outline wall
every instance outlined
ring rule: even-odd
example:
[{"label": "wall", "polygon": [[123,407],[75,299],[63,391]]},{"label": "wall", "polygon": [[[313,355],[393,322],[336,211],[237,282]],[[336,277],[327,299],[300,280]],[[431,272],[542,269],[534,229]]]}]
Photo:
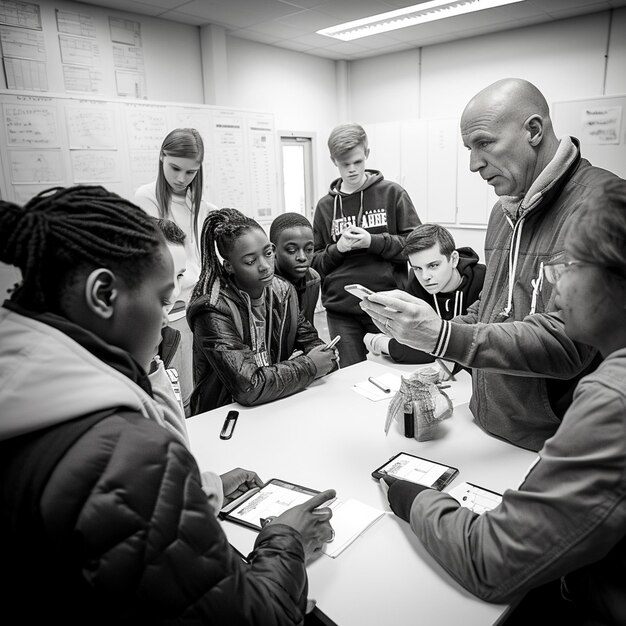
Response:
[{"label": "wall", "polygon": [[273,112],[277,130],[308,131],[315,133],[317,141],[314,147],[315,175],[315,196],[326,194],[330,180],[336,176],[336,170],[329,159],[326,141],[328,134],[337,121],[338,96],[335,87],[335,61],[227,36],[227,59],[229,83],[228,101],[222,104],[246,108],[250,107]]},{"label": "wall", "polygon": [[[605,89],[603,85],[610,12],[604,12],[447,43],[425,47],[421,53],[421,65],[418,51],[404,52],[350,63],[350,103],[352,117],[365,125],[376,125],[393,120],[444,118],[459,118],[466,103],[478,90],[496,80],[508,76],[520,76],[536,84],[545,94],[548,102],[605,95],[626,93],[626,8],[613,11]],[[451,228],[458,242],[470,244],[483,256],[484,230]],[[459,168],[465,166],[459,160]]]},{"label": "wall", "polygon": [[[103,92],[91,95],[116,98],[114,66],[108,22],[109,16],[140,22],[148,100],[171,101],[204,104],[203,93],[201,56],[199,31],[197,27],[74,2],[58,1],[35,2],[40,9],[47,61],[46,69],[50,93],[65,94],[65,90],[55,9],[82,14],[92,18],[96,31],[96,43],[99,50],[103,81]],[[0,88],[6,88],[4,73],[0,71]],[[169,42],[166,47],[162,42]]]}]

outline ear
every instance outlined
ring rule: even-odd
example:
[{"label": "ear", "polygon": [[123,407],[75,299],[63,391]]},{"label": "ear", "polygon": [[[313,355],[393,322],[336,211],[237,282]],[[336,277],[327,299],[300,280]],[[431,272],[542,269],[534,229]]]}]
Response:
[{"label": "ear", "polygon": [[110,319],[114,312],[114,305],[118,295],[118,290],[116,286],[116,277],[110,270],[103,268],[98,268],[90,273],[87,278],[85,284],[85,299],[88,309],[98,317],[102,319]]},{"label": "ear", "polygon": [[369,156],[370,152],[370,148],[368,147],[364,152],[365,158],[366,160]]},{"label": "ear", "polygon": [[456,268],[458,264],[459,260],[459,252],[455,249],[451,254],[450,259],[452,263],[453,268]]},{"label": "ear", "polygon": [[227,259],[224,259],[223,264],[224,269],[225,269],[228,274],[233,274],[234,272],[232,265]]},{"label": "ear", "polygon": [[524,124],[524,127],[528,133],[528,140],[531,146],[537,147],[542,142],[544,128],[543,125],[543,120],[541,116],[537,114],[534,114],[527,119]]},{"label": "ear", "polygon": [[331,162],[336,166],[337,166],[337,163],[335,158],[331,155],[330,158]]}]

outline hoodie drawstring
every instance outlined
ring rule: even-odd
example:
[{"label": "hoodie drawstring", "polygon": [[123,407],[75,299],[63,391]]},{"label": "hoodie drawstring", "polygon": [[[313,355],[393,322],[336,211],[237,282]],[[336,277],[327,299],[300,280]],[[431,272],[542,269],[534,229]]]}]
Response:
[{"label": "hoodie drawstring", "polygon": [[[333,206],[333,219],[331,223],[331,238],[336,242],[338,238],[333,225],[337,223],[339,219],[343,219],[344,218],[341,194],[337,193],[334,197]],[[364,193],[362,189],[360,193],[360,205],[358,214],[356,220],[356,226],[361,227],[363,219],[364,208],[363,203]]]},{"label": "hoodie drawstring", "polygon": [[543,260],[540,264],[538,275],[536,279],[531,280],[531,286],[533,287],[530,313],[531,315],[535,313],[538,294],[542,288],[543,282],[543,277],[544,273],[543,270],[544,265]]},{"label": "hoodie drawstring", "polygon": [[[455,293],[455,299],[453,309],[453,317],[456,317],[462,314],[463,306],[463,292],[458,289]],[[437,295],[433,294],[434,305],[438,317],[442,318],[437,297]],[[448,311],[447,304],[446,304],[446,308]]]},{"label": "hoodie drawstring", "polygon": [[522,231],[525,216],[522,216],[515,225],[507,214],[506,218],[513,230],[509,252],[508,269],[508,296],[507,305],[499,315],[505,319],[511,316],[512,307],[513,291],[515,283],[515,277],[517,268]]}]

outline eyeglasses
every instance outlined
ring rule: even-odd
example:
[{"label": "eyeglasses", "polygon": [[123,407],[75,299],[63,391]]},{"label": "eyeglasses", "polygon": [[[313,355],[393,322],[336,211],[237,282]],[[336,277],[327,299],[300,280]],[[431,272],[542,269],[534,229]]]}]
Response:
[{"label": "eyeglasses", "polygon": [[546,279],[550,284],[555,284],[566,271],[573,266],[597,266],[597,264],[581,261],[573,260],[573,261],[548,264],[543,265],[543,272]]}]

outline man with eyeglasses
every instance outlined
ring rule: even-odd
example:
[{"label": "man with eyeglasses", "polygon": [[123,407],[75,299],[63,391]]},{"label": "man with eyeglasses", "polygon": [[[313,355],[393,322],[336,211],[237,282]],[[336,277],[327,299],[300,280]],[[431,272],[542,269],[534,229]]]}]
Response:
[{"label": "man with eyeglasses", "polygon": [[[460,126],[463,143],[470,152],[470,168],[492,186],[499,198],[491,213],[485,239],[486,273],[482,294],[466,314],[445,322],[435,315],[428,304],[400,291],[378,292],[360,304],[382,331],[407,345],[472,368],[473,394],[469,405],[476,420],[486,431],[521,447],[536,451],[556,432],[578,380],[598,365],[597,351],[566,337],[561,320],[555,313],[553,287],[549,279],[566,267],[562,232],[567,221],[573,219],[585,199],[615,174],[593,166],[581,156],[579,141],[572,137],[556,138],[545,97],[533,84],[521,79],[507,78],[489,85],[470,100],[463,113]],[[526,355],[534,346],[541,345],[544,358],[529,360]]]}]

